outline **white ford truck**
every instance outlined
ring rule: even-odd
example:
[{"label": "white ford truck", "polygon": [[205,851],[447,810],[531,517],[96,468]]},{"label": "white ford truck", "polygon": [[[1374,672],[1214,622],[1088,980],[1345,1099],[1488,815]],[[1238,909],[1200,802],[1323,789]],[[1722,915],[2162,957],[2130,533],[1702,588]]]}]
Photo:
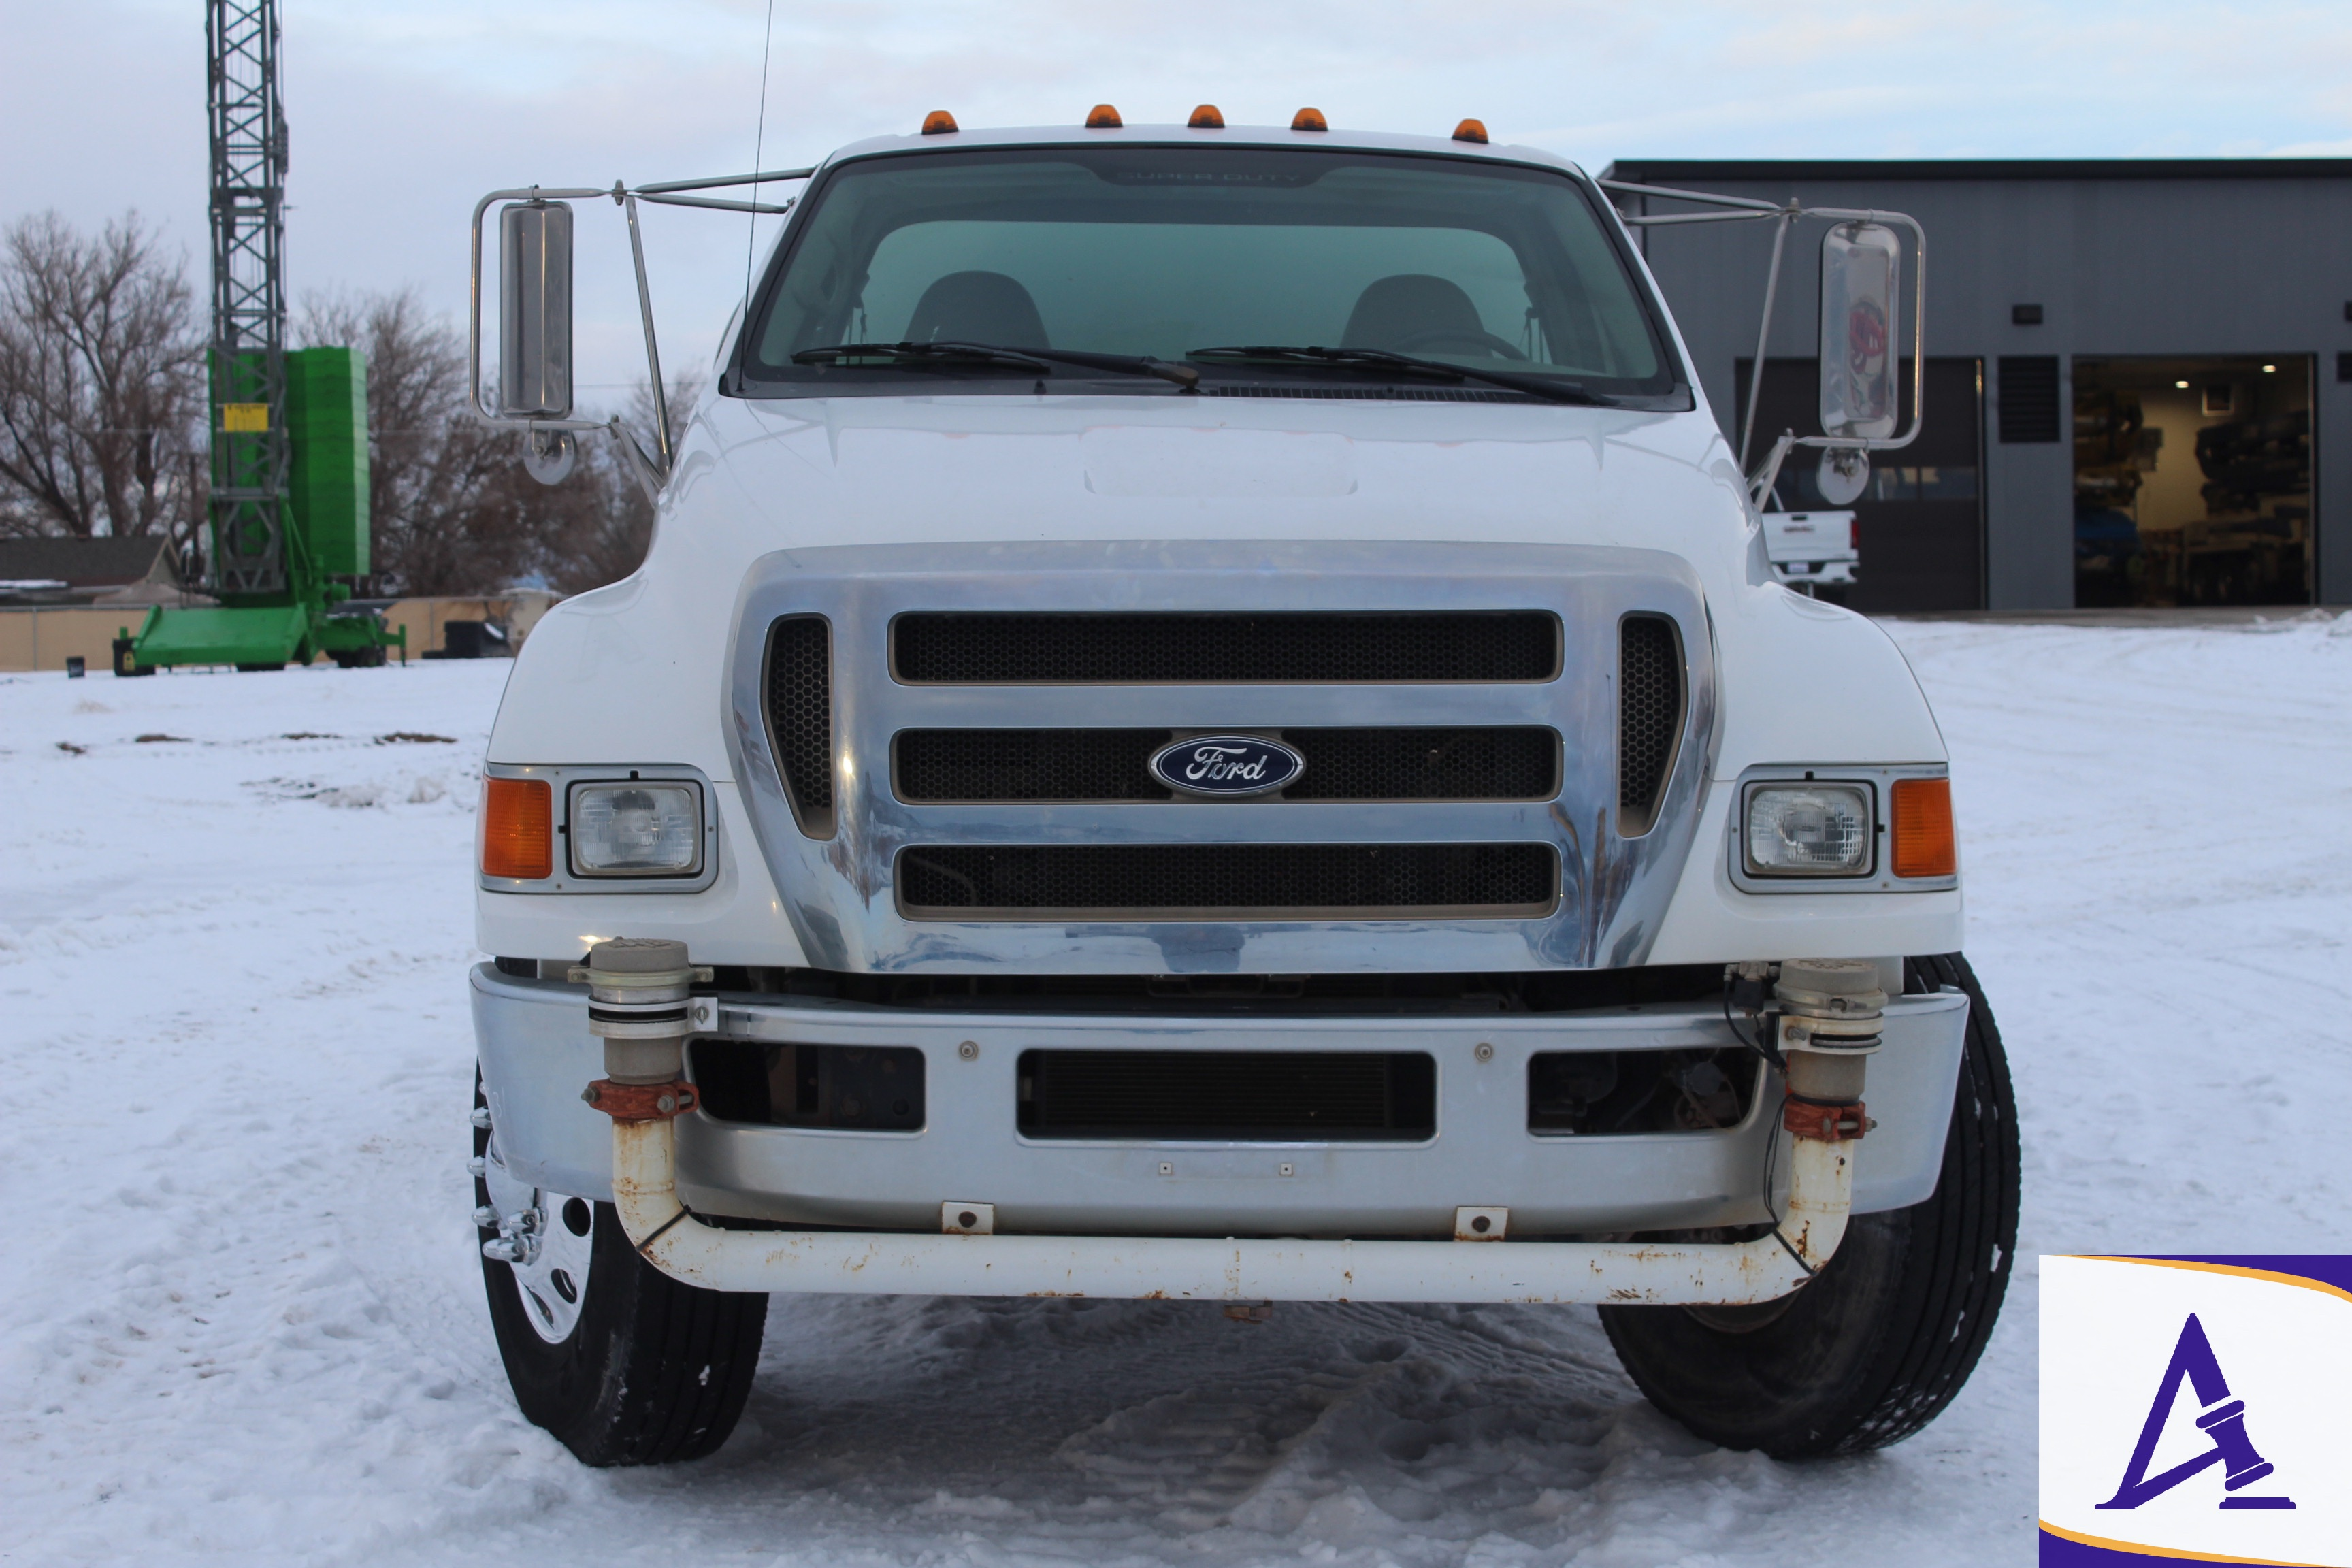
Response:
[{"label": "white ford truck", "polygon": [[[657,533],[638,573],[557,605],[519,654],[488,746],[480,841],[474,1175],[489,1309],[520,1408],[593,1465],[707,1455],[741,1411],[773,1291],[1151,1297],[1227,1303],[1353,1300],[1593,1303],[1642,1393],[1703,1437],[1788,1458],[1859,1451],[1916,1432],[1952,1399],[1986,1342],[2011,1266],[2019,1151],[2002,1047],[1966,962],[1945,745],[1906,660],[1873,624],[1775,582],[1755,506],[1772,473],[1742,474],[1622,216],[1574,165],[1464,125],[1452,138],[1336,132],[1310,110],[1290,126],[1125,125],[1106,107],[1079,126],[977,132],[935,112],[919,134],[853,144],[813,169],[636,187],[493,192],[474,216],[478,300],[485,214],[497,204],[499,374],[481,417],[519,430],[533,472],[558,480],[591,431],[571,395],[572,200],[682,204],[788,212],[682,437],[625,449],[657,503]],[[1826,216],[1834,310],[1889,338],[1903,250],[1880,216],[1790,208],[1773,221]],[[1825,356],[1825,467],[1896,444],[1886,366]]]}]

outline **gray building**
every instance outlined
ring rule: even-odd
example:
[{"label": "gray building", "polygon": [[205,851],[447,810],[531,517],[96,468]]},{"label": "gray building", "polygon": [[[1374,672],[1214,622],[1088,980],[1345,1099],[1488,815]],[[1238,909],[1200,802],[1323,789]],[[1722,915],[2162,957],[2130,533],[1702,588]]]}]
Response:
[{"label": "gray building", "polygon": [[[1619,162],[1603,178],[1765,200],[1910,213],[1927,233],[1927,418],[1915,448],[1881,455],[1857,511],[1863,567],[1849,604],[1879,611],[2352,603],[2352,159],[1923,162]],[[1716,408],[1736,443],[1756,347],[1773,223],[1654,226],[1637,231]],[[1806,221],[1791,233],[1755,424],[1758,454],[1783,427],[1813,434],[1821,221]],[[1801,449],[1779,496],[1793,510],[1823,505]],[[1654,196],[1619,195],[1628,215],[1699,210]]]}]

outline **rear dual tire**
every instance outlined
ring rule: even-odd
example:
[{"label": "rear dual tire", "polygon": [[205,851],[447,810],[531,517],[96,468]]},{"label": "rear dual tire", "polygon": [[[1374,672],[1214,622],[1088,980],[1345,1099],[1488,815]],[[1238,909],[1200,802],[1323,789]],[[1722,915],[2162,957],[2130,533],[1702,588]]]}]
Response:
[{"label": "rear dual tire", "polygon": [[1926,1427],[1955,1397],[1979,1359],[2003,1300],[2013,1258],[2018,1213],[2020,1153],[2013,1095],[1998,1028],[1966,959],[1957,953],[1906,960],[1906,991],[1916,994],[1958,985],[1971,1003],[1964,1049],[1937,1192],[1906,1209],[1853,1216],[1840,1248],[1816,1279],[1780,1301],[1748,1308],[1601,1307],[1601,1319],[1626,1371],[1654,1405],[1703,1439],[1788,1459],[1853,1454],[1895,1444]]},{"label": "rear dual tire", "polygon": [[[612,1205],[533,1189],[506,1175],[491,1127],[475,1133],[475,1152],[485,1161],[485,1173],[476,1179],[476,1205],[511,1214],[529,1205],[543,1228],[542,1253],[526,1265],[484,1256],[482,1266],[489,1314],[510,1385],[524,1416],[558,1437],[583,1463],[598,1467],[659,1464],[701,1458],[721,1447],[741,1415],[759,1359],[767,1306],[765,1294],[719,1292],[680,1284],[645,1261],[629,1240]],[[500,1237],[495,1225],[478,1232],[485,1245]],[[478,1081],[475,1105],[486,1103]]]}]

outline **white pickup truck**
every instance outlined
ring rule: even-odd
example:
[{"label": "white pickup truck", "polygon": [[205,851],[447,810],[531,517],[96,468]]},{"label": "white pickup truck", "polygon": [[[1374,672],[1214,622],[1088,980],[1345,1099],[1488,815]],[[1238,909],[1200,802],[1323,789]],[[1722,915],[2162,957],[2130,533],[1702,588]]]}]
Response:
[{"label": "white pickup truck", "polygon": [[[1244,1317],[1282,1300],[1593,1303],[1641,1391],[1703,1437],[1790,1458],[1868,1449],[1923,1427],[1964,1383],[1999,1310],[2014,1247],[2019,1149],[2000,1040],[1967,965],[1945,744],[1905,659],[1872,623],[1777,584],[1743,476],[1623,220],[1593,179],[1552,154],[1485,139],[1337,132],[1309,110],[1289,126],[1125,125],[1106,107],[1081,126],[978,132],[935,112],[919,134],[853,144],[814,169],[652,186],[494,192],[475,213],[478,300],[485,213],[496,203],[499,368],[485,419],[519,430],[533,472],[559,480],[593,425],[571,402],[572,200],[682,204],[789,210],[677,449],[624,447],[657,500],[658,532],[638,573],[551,610],[519,655],[488,747],[478,871],[477,1202],[489,1309],[520,1408],[593,1465],[707,1455],[739,1416],[775,1291],[1147,1297],[1220,1302]],[[1878,216],[1828,216],[1843,310],[1893,312],[1895,247]],[[1894,429],[1850,375],[1823,460],[1853,468]]]},{"label": "white pickup truck", "polygon": [[1768,510],[1759,516],[1769,558],[1778,581],[1810,593],[1820,586],[1853,586],[1860,557],[1857,515],[1850,510],[1792,512]]}]

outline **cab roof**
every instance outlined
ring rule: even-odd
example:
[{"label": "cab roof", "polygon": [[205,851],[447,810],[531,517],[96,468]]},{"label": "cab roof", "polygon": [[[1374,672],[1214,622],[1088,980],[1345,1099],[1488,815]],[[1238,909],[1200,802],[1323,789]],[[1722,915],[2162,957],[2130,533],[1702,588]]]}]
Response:
[{"label": "cab roof", "polygon": [[1546,150],[1528,146],[1472,142],[1450,138],[1335,129],[1321,132],[1296,131],[1287,126],[1233,125],[1213,129],[1195,129],[1181,123],[1132,124],[1095,130],[1080,124],[961,130],[941,133],[874,137],[845,145],[827,156],[818,170],[842,162],[890,153],[958,151],[980,147],[1194,146],[1239,145],[1313,150],[1343,149],[1430,155],[1560,169],[1580,175],[1584,173],[1575,163]]}]

